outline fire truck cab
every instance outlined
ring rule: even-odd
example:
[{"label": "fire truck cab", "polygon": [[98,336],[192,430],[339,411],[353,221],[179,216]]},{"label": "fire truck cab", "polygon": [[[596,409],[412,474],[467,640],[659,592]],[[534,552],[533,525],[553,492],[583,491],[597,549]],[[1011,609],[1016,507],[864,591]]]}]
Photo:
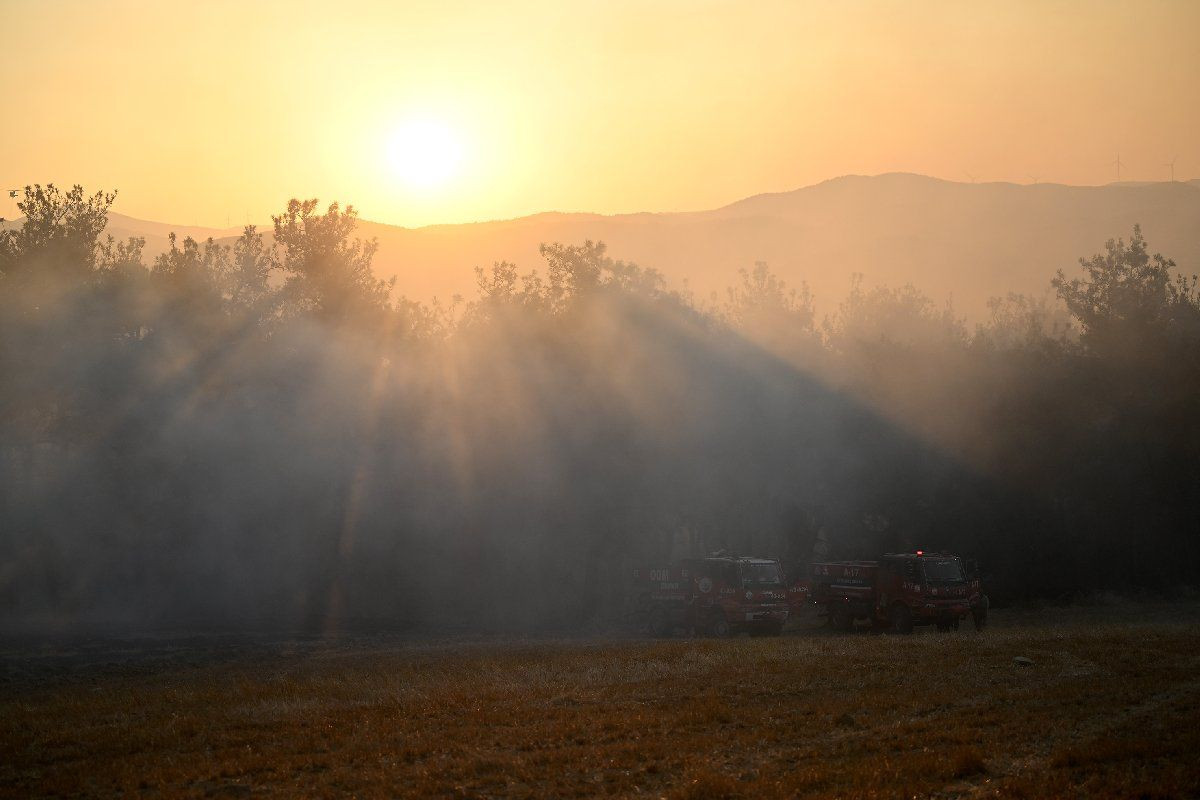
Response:
[{"label": "fire truck cab", "polygon": [[723,637],[745,630],[752,635],[779,635],[788,616],[788,594],[779,562],[771,559],[725,556],[684,559],[669,567],[638,568],[634,570],[635,596],[635,612],[652,636],[668,636],[677,628]]},{"label": "fire truck cab", "polygon": [[857,619],[868,619],[877,628],[887,628],[900,633],[910,633],[915,625],[936,625],[939,630],[957,629],[961,620],[970,615],[977,630],[982,630],[986,623],[988,604],[973,566],[950,554],[918,552],[885,554],[877,561],[853,561],[816,563],[812,565],[812,601],[824,608],[834,629],[849,630]]}]

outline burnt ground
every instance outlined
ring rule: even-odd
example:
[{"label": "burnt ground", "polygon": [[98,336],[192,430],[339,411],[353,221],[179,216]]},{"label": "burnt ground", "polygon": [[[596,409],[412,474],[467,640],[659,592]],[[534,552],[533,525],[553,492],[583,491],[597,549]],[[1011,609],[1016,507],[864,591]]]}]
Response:
[{"label": "burnt ground", "polygon": [[987,633],[921,631],[912,636],[830,633],[807,622],[779,639],[709,639],[442,637],[360,633],[332,639],[234,635],[49,638],[8,637],[0,642],[0,796],[256,797],[260,796],[635,797],[1200,797],[1200,606],[1191,603],[997,612]]}]

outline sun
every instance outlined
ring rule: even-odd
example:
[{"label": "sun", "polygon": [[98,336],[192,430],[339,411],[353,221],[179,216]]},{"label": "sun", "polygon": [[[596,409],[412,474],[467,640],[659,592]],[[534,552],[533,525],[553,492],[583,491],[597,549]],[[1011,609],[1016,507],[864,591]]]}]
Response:
[{"label": "sun", "polygon": [[431,118],[414,118],[402,123],[394,131],[387,142],[387,160],[394,173],[410,188],[425,191],[443,187],[458,175],[462,165],[464,152],[462,140],[455,129],[439,120]]}]

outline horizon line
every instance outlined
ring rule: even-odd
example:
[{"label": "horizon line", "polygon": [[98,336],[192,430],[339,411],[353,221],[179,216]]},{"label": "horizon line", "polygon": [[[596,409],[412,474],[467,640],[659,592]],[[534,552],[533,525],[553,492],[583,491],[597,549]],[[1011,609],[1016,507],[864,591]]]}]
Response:
[{"label": "horizon line", "polygon": [[[1173,183],[1187,185],[1196,183],[1200,178],[1184,178],[1156,181],[1123,180],[1099,184],[1070,184],[1051,181],[1038,181],[1023,183],[1007,180],[959,180],[906,171],[890,171],[874,174],[847,173],[790,189],[755,193],[711,208],[649,211],[645,210],[606,212],[550,209],[511,216],[449,222],[437,222],[412,226],[359,216],[358,221],[413,231],[438,228],[496,224],[521,221],[543,216],[581,216],[614,219],[622,217],[703,214],[725,210],[738,205],[763,198],[779,197],[850,179],[875,179],[893,177],[919,178],[934,182],[967,186],[992,186],[1001,185],[1028,188],[1039,186],[1085,189],[1099,189],[1117,187],[1134,188]],[[226,234],[218,238],[238,235],[248,224],[260,229],[269,227],[270,223],[251,222],[235,226],[216,226],[192,223],[164,222],[114,211],[110,214],[131,220],[169,227],[200,229]],[[0,223],[7,225],[21,221],[25,217],[5,218],[0,216]],[[354,205],[331,199],[344,207]]]}]

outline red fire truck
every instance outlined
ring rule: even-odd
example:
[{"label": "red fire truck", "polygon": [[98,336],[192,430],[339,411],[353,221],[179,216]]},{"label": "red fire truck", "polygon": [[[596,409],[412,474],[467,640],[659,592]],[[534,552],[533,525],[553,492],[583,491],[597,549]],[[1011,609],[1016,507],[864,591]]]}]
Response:
[{"label": "red fire truck", "polygon": [[752,635],[778,635],[788,617],[789,597],[779,562],[774,560],[721,555],[704,558],[683,559],[673,566],[634,569],[635,614],[653,636],[666,637],[678,628],[723,637],[746,630]]},{"label": "red fire truck", "polygon": [[899,633],[911,633],[915,625],[935,625],[942,631],[957,629],[961,620],[971,615],[976,629],[981,631],[986,624],[989,601],[982,591],[973,563],[964,566],[963,560],[954,555],[917,551],[913,553],[886,554],[877,561],[851,561],[816,563],[811,565],[813,602],[824,608],[834,629],[849,630],[859,618],[869,620],[878,629],[890,629]]}]

